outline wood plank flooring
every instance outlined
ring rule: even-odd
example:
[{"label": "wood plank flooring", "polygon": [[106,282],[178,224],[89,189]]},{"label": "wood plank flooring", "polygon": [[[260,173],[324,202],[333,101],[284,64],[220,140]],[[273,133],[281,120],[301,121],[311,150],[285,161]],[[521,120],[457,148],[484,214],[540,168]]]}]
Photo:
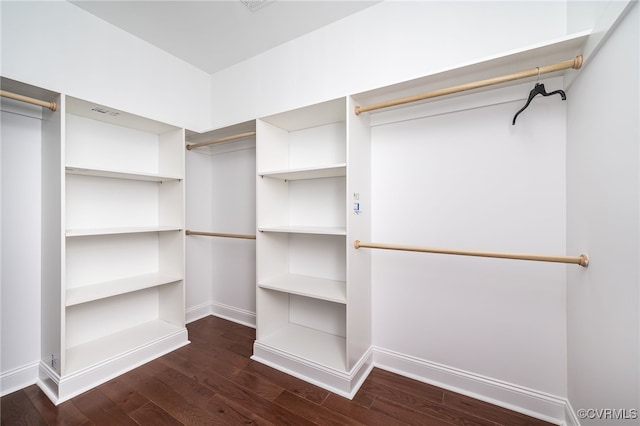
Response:
[{"label": "wood plank flooring", "polygon": [[266,425],[476,425],[497,426],[550,425],[545,422],[477,400],[375,368],[352,401],[250,360],[255,329],[210,316],[188,324],[190,344],[101,385],[55,407],[35,385],[1,398],[1,425],[19,425]]}]

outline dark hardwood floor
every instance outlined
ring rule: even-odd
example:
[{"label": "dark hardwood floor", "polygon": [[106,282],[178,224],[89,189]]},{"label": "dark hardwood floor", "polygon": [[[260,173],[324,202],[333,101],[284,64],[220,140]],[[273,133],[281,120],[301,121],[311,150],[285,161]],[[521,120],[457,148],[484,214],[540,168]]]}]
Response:
[{"label": "dark hardwood floor", "polygon": [[190,344],[101,385],[55,407],[35,385],[5,396],[1,400],[1,425],[12,425],[228,425],[253,424],[262,425],[460,425],[548,425],[548,423],[455,393],[393,374],[377,368],[373,370],[353,400],[349,400],[250,360],[256,330],[212,316],[188,324]]}]

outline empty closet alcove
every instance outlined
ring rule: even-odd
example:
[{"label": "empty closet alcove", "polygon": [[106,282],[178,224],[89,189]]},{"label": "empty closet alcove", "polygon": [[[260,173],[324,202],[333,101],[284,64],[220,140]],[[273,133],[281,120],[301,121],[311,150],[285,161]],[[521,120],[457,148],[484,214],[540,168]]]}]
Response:
[{"label": "empty closet alcove", "polygon": [[187,188],[186,198],[187,212],[187,224],[186,261],[189,284],[187,291],[187,317],[189,321],[212,314],[255,327],[255,210],[256,124],[253,120],[235,125],[203,132],[187,131],[186,160]]}]

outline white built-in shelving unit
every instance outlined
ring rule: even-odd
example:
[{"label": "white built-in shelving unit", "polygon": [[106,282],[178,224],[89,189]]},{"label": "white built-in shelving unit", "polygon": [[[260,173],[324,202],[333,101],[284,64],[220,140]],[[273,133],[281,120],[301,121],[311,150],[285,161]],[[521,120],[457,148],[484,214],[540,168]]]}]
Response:
[{"label": "white built-in shelving unit", "polygon": [[318,384],[346,396],[352,396],[371,366],[370,293],[370,262],[368,253],[354,251],[351,240],[356,228],[363,239],[369,235],[370,213],[353,206],[366,204],[369,197],[369,125],[363,120],[352,120],[347,112],[352,106],[349,98],[334,100],[257,120],[256,164],[257,168],[256,196],[257,200],[257,339],[254,346],[254,359]]},{"label": "white built-in shelving unit", "polygon": [[42,356],[39,385],[55,403],[59,403],[140,364],[188,343],[185,325],[184,276],[184,130],[90,102],[60,95],[56,112],[46,112],[43,121],[42,186],[43,229],[42,286],[43,307],[42,312]]}]

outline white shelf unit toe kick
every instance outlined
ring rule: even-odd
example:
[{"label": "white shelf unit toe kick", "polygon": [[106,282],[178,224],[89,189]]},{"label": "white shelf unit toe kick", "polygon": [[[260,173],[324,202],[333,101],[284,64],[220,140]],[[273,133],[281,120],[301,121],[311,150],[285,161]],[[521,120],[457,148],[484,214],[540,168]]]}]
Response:
[{"label": "white shelf unit toe kick", "polygon": [[183,332],[182,328],[168,322],[160,320],[153,320],[141,324],[103,337],[98,339],[81,344],[67,349],[67,365],[70,372],[77,372],[98,364],[102,362],[106,359],[111,359],[141,347],[147,346],[174,334],[179,334]]},{"label": "white shelf unit toe kick", "polygon": [[281,351],[292,356],[309,360],[316,360],[317,363],[341,373],[346,371],[345,357],[343,355],[346,349],[345,338],[326,333],[310,328],[294,324],[290,324],[265,338],[262,342],[265,346],[269,346],[277,348]]},{"label": "white shelf unit toe kick", "polygon": [[61,376],[48,364],[41,360],[40,375],[38,385],[55,404],[59,404],[92,388],[132,369],[156,358],[188,344],[186,329],[161,320],[154,320],[113,334],[97,340],[67,349],[68,364],[72,371]]},{"label": "white shelf unit toe kick", "polygon": [[58,100],[59,110],[43,116],[43,209],[48,220],[43,223],[42,300],[61,301],[58,307],[51,303],[43,304],[42,356],[40,386],[56,404],[152,359],[188,343],[185,324],[184,259],[184,130],[101,105],[61,95]]},{"label": "white shelf unit toe kick", "polygon": [[262,340],[257,340],[254,344],[254,353],[252,359],[329,390],[346,398],[353,398],[373,367],[373,359],[371,351],[367,351],[348,371],[343,354],[347,349],[347,342],[346,338],[325,333],[307,327],[291,324]]},{"label": "white shelf unit toe kick", "polygon": [[350,99],[342,98],[257,120],[256,152],[257,236],[257,337],[254,347],[254,359],[345,396],[352,397],[371,366],[371,338],[370,321],[359,319],[370,317],[370,286],[358,271],[370,269],[369,255],[361,256],[353,250],[348,242],[356,229],[368,236],[370,225],[368,215],[356,215],[352,210],[352,194],[369,199],[369,127],[366,119],[358,118],[355,124],[350,123]]}]

